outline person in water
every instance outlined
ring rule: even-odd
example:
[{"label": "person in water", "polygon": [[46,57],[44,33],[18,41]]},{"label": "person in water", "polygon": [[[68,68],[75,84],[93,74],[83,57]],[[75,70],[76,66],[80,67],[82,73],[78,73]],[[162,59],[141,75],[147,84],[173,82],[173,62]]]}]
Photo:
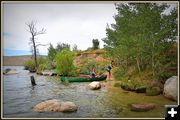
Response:
[{"label": "person in water", "polygon": [[112,59],[111,63],[107,66],[107,70],[108,74],[107,72],[108,80],[110,80],[111,74],[111,70],[113,66],[114,61]]}]

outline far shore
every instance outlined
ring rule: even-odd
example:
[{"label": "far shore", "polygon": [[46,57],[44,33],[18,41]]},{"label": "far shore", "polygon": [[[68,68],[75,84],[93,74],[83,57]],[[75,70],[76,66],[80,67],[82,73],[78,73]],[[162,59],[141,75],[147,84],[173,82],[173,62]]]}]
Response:
[{"label": "far shore", "polygon": [[[3,56],[3,58],[2,65],[5,66],[23,66],[26,60],[27,62],[28,59],[32,59],[32,55],[20,55],[18,56]],[[48,56],[42,55],[39,56],[43,57],[47,57]]]}]

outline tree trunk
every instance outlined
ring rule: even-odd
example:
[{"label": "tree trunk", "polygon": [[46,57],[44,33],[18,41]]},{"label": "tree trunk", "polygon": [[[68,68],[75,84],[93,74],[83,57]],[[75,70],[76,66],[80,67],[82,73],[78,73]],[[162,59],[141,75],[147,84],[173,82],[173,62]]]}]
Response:
[{"label": "tree trunk", "polygon": [[151,59],[152,64],[151,62],[152,66],[152,68],[153,78],[155,74],[154,69],[154,56],[152,52],[152,59],[151,57],[152,61]]},{"label": "tree trunk", "polygon": [[152,64],[151,62],[152,66],[152,68],[153,78],[155,75],[155,70],[154,72],[155,67],[154,69],[155,65],[154,60],[154,49],[155,43],[153,41],[153,45],[152,56],[151,60]]},{"label": "tree trunk", "polygon": [[136,58],[137,65],[139,73],[140,71],[141,73],[140,64],[138,58]]},{"label": "tree trunk", "polygon": [[35,65],[35,69],[37,69],[37,58],[36,51],[36,47],[34,39],[34,36],[32,34],[32,39],[34,51],[34,55]]},{"label": "tree trunk", "polygon": [[[37,50],[36,52],[37,49],[36,48],[37,46],[35,42],[35,36],[42,34],[46,33],[45,32],[45,31],[44,27],[42,30],[38,31],[37,31],[35,27],[36,23],[37,22],[32,21],[31,22],[26,24],[27,25],[29,30],[28,29],[28,33],[29,31],[32,37],[30,41],[31,41],[33,45],[32,44],[33,48],[33,52],[34,51],[33,55],[35,64],[35,71],[36,71],[38,66],[37,57]],[[40,43],[39,45],[41,45]]]}]

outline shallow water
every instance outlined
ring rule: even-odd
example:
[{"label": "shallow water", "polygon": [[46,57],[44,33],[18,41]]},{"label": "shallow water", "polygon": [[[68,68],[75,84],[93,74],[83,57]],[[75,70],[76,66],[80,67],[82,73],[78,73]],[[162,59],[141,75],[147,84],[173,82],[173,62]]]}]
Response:
[{"label": "shallow water", "polygon": [[[3,117],[7,118],[8,117],[18,118],[22,117],[29,118],[37,118],[41,117],[42,118],[46,117],[55,118],[64,118],[68,117],[73,118],[118,118],[141,117],[155,117],[157,118],[164,117],[164,105],[167,104],[178,104],[165,98],[161,95],[157,96],[147,96],[144,94],[140,94],[131,92],[127,92],[118,87],[113,87],[113,81],[101,82],[104,86],[99,90],[89,90],[87,86],[88,86],[89,82],[75,83],[63,84],[59,79],[59,77],[54,77],[42,76],[31,73],[25,70],[20,66],[4,66],[4,69],[9,68],[14,68],[20,73],[12,75],[3,75]],[[32,108],[37,104],[45,100],[49,100],[50,99],[59,99],[65,101],[69,101],[74,102],[78,107],[78,111],[70,113],[50,112],[38,113],[40,112],[33,112]],[[146,112],[134,112],[129,110],[128,105],[128,104],[132,103],[152,103],[156,104],[156,109]],[[36,83],[37,85],[33,87],[31,84],[30,78],[31,74],[35,76]]]}]

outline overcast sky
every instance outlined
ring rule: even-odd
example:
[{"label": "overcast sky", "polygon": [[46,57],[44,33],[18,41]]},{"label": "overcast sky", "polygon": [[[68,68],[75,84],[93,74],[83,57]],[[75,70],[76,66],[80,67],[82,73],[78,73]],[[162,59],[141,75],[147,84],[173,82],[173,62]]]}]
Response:
[{"label": "overcast sky", "polygon": [[[104,43],[100,40],[106,36],[105,30],[107,23],[113,23],[115,22],[113,18],[116,12],[114,4],[4,4],[4,18],[3,16],[4,24],[4,48],[10,50],[30,50],[29,44],[30,34],[26,30],[26,22],[33,20],[37,20],[37,29],[45,28],[47,32],[43,35],[39,35],[37,41],[44,44],[51,43],[56,46],[58,42],[70,44],[72,47],[76,43],[79,49],[84,50],[92,46],[92,39],[99,39],[100,43],[100,47],[102,47]],[[39,47],[40,53],[47,53],[47,47]]]},{"label": "overcast sky", "polygon": [[[26,30],[27,27],[25,23],[29,22],[33,20],[37,21],[37,29],[45,28],[47,32],[43,35],[39,35],[37,41],[44,44],[52,43],[55,48],[58,42],[71,44],[71,48],[75,43],[78,47],[78,49],[84,50],[92,46],[92,39],[99,39],[101,48],[103,47],[103,43],[102,38],[106,37],[106,31],[105,31],[107,23],[110,24],[115,23],[113,16],[117,13],[117,12],[113,3],[101,3],[97,4],[97,3],[92,4],[88,3],[84,4],[76,3],[68,3],[44,4],[30,4],[4,3],[3,6],[3,30],[4,50],[6,50],[5,56],[7,53],[8,55],[7,51],[30,51],[29,40],[31,36]],[[47,54],[47,47],[39,47],[40,54]]]}]

